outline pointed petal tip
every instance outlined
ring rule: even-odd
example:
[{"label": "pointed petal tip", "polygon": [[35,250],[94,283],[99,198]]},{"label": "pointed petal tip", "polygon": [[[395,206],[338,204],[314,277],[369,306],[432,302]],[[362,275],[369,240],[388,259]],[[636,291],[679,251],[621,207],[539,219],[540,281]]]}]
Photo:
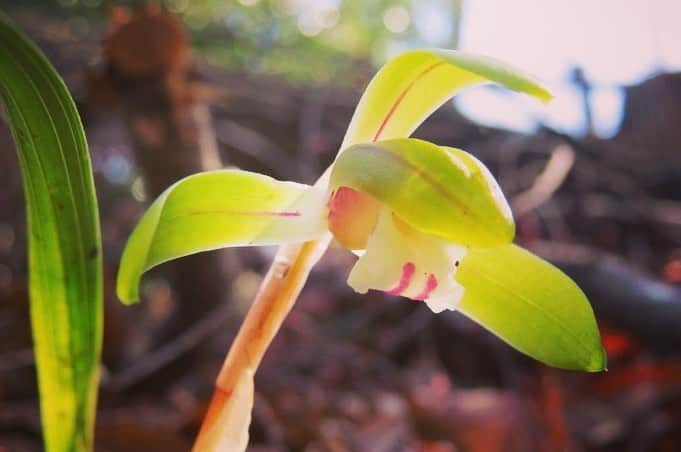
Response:
[{"label": "pointed petal tip", "polygon": [[598,372],[607,371],[607,355],[605,350],[603,347],[599,347],[599,349],[593,353],[589,362],[585,370],[589,372]]},{"label": "pointed petal tip", "polygon": [[537,92],[536,96],[538,100],[544,104],[547,104],[553,100],[554,96],[553,92],[547,87],[544,84],[537,82]]},{"label": "pointed petal tip", "polygon": [[139,300],[139,295],[138,291],[136,287],[132,289],[124,286],[121,282],[118,282],[116,290],[116,295],[120,302],[125,305],[131,305],[137,303]]},{"label": "pointed petal tip", "polygon": [[500,84],[511,90],[524,93],[537,99],[541,102],[545,104],[551,101],[554,96],[550,89],[543,83],[536,78],[513,66],[489,56],[478,54],[469,53],[464,51],[443,49],[424,49],[421,51],[431,52],[439,56],[446,61],[453,60],[460,64],[462,69],[470,71],[482,76],[489,81]]},{"label": "pointed petal tip", "polygon": [[597,346],[589,355],[584,357],[585,359],[577,362],[573,362],[570,364],[551,364],[546,361],[546,364],[567,370],[582,372],[594,373],[607,371],[607,357],[605,349],[601,346]]}]

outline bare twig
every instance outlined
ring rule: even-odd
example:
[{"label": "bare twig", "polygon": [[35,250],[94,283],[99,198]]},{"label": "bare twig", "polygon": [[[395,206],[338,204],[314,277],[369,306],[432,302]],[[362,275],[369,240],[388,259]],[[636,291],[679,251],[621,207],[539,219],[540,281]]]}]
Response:
[{"label": "bare twig", "polygon": [[654,220],[659,222],[677,226],[681,226],[681,203],[672,201],[664,201],[650,200],[650,205],[652,205],[653,213],[652,217]]},{"label": "bare twig", "polygon": [[274,170],[276,165],[274,162],[279,161],[279,156],[284,155],[284,151],[270,139],[256,130],[232,120],[223,119],[216,131],[217,139],[222,143],[234,149],[255,159],[260,163]]},{"label": "bare twig", "polygon": [[513,209],[517,216],[521,216],[533,210],[548,201],[556,190],[562,185],[574,164],[575,158],[575,153],[571,146],[564,144],[560,144],[555,148],[543,170],[535,180],[532,186],[524,192],[519,194],[512,201]]},{"label": "bare twig", "polygon": [[233,306],[226,304],[212,312],[196,323],[190,328],[162,347],[137,361],[137,363],[126,369],[107,378],[103,378],[103,387],[114,392],[120,392],[128,389],[179,358],[218,331],[225,323],[233,312]]}]

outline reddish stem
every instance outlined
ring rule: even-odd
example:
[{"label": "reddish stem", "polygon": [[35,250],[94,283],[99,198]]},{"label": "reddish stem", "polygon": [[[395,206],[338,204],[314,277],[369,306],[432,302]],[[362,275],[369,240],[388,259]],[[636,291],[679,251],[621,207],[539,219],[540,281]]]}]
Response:
[{"label": "reddish stem", "polygon": [[[195,452],[219,451],[220,431],[227,426],[216,424],[216,420],[221,418],[220,414],[225,411],[236,386],[245,372],[255,372],[267,349],[293,305],[303,287],[312,268],[326,250],[331,238],[330,233],[315,241],[292,245],[285,245],[281,247],[257,294],[231,347],[216,381],[216,389],[194,447]],[[251,413],[243,413],[245,417]]]}]

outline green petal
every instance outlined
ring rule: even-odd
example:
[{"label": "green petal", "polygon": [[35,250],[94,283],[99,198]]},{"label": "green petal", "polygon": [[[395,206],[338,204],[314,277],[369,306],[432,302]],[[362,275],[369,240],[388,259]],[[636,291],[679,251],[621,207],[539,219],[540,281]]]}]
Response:
[{"label": "green petal", "polygon": [[117,291],[119,298],[125,302],[137,301],[138,287],[142,273],[154,266],[172,259],[204,251],[233,246],[256,245],[266,245],[306,241],[318,237],[326,231],[325,217],[326,192],[297,183],[281,182],[259,174],[235,170],[221,170],[196,174],[181,180],[169,188],[151,205],[134,230],[124,251],[118,276]]},{"label": "green petal", "polygon": [[552,265],[518,246],[511,245],[492,249],[471,249],[460,265],[455,279],[466,288],[459,310],[518,350],[538,360],[555,367],[575,370],[600,371],[605,368],[606,358],[593,312],[585,295],[573,281]]},{"label": "green petal", "polygon": [[507,203],[498,186],[482,163],[466,152],[457,149],[441,147],[422,140],[404,138],[352,146],[340,155],[333,167],[330,184],[332,189],[339,186],[346,186],[371,195],[379,201],[386,204],[406,222],[418,230],[467,247],[473,246],[482,247],[496,246],[510,243],[514,235],[514,223]]},{"label": "green petal", "polygon": [[92,173],[84,131],[74,103],[63,81],[41,52],[0,13],[0,99],[4,103],[19,157],[25,194],[28,220],[28,238],[30,309],[40,396],[42,428],[46,451],[91,451],[93,436],[102,331],[102,267],[98,212]]},{"label": "green petal", "polygon": [[343,142],[342,149],[354,144],[409,136],[430,114],[460,90],[473,85],[492,82],[497,83],[509,89],[527,94],[545,102],[551,99],[551,94],[536,81],[518,70],[490,58],[461,52],[441,49],[421,49],[407,52],[388,62],[374,77],[365,91],[357,107]]}]

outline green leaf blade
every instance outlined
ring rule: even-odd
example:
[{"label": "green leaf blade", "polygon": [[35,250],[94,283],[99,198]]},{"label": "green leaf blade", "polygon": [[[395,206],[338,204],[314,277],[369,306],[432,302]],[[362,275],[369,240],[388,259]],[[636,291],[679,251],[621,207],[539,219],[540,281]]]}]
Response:
[{"label": "green leaf blade", "polygon": [[296,183],[278,181],[259,174],[236,170],[221,170],[196,174],[183,179],[167,189],[149,208],[136,227],[127,244],[122,258],[118,276],[117,288],[118,298],[127,303],[138,300],[138,288],[141,275],[149,269],[166,261],[195,253],[233,246],[266,245],[306,241],[321,236],[326,230],[325,214],[326,192]]},{"label": "green leaf blade", "polygon": [[29,284],[31,303],[31,316],[41,403],[41,413],[46,449],[50,451],[73,451],[90,450],[92,446],[102,328],[102,303],[101,248],[97,207],[93,179],[84,132],[74,103],[60,77],[38,49],[0,13],[0,95],[7,111],[20,162],[27,206],[29,233]]},{"label": "green leaf blade", "polygon": [[456,149],[438,146],[423,140],[404,138],[351,146],[340,155],[333,167],[330,183],[331,190],[343,185],[373,196],[378,201],[387,205],[410,225],[419,230],[467,247],[471,246],[486,247],[503,245],[511,242],[516,231],[510,209],[499,187],[482,163],[466,152]]},{"label": "green leaf blade", "polygon": [[374,77],[365,91],[355,111],[342,145],[341,150],[353,144],[398,138],[407,137],[435,110],[459,91],[472,86],[487,83],[496,83],[509,89],[529,95],[543,102],[547,102],[552,97],[548,90],[532,78],[517,69],[488,57],[470,54],[464,52],[439,49],[422,49],[407,52],[388,62]]},{"label": "green leaf blade", "polygon": [[455,278],[466,288],[459,310],[520,351],[551,366],[571,370],[602,371],[606,365],[606,358],[593,312],[585,295],[574,282],[555,267],[516,245],[487,249],[471,249],[461,262]]}]

